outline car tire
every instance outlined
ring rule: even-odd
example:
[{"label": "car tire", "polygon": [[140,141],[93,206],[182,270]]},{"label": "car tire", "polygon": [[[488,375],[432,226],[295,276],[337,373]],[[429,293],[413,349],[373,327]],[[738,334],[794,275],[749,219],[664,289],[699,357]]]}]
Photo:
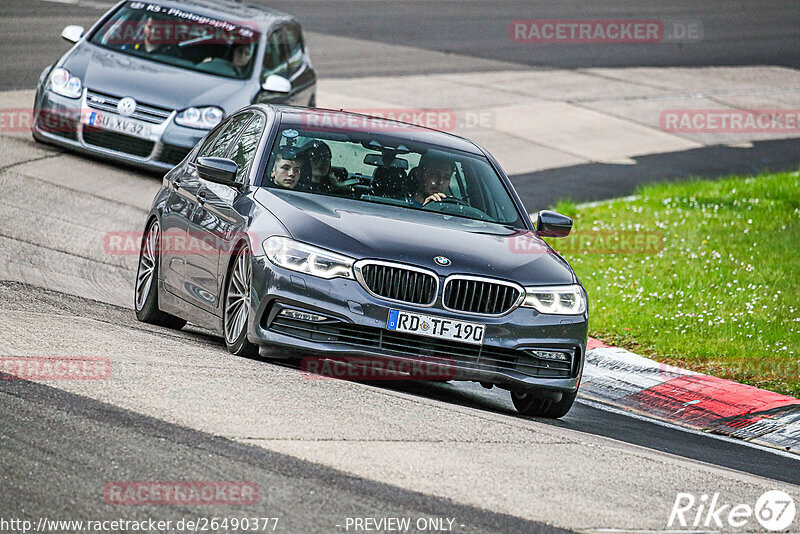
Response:
[{"label": "car tire", "polygon": [[250,300],[250,253],[248,245],[243,244],[238,247],[228,270],[222,318],[223,334],[228,351],[234,355],[252,357],[258,355],[258,347],[247,340],[247,329]]},{"label": "car tire", "polygon": [[134,307],[137,319],[140,321],[173,329],[181,329],[188,321],[162,311],[158,308],[158,278],[159,256],[158,252],[161,238],[159,220],[153,219],[148,225],[141,243],[134,293]]},{"label": "car tire", "polygon": [[511,396],[514,406],[521,415],[545,418],[560,418],[567,414],[570,410],[574,402],[577,395],[577,391],[564,394],[561,400],[557,402],[537,397],[530,393],[523,393],[511,392]]}]

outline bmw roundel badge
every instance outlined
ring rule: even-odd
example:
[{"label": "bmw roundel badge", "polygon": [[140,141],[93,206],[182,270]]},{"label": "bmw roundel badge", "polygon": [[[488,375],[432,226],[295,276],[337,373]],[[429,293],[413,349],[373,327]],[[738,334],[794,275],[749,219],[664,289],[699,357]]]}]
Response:
[{"label": "bmw roundel badge", "polygon": [[451,265],[451,260],[446,257],[442,256],[438,256],[434,258],[435,263],[441,266],[447,266]]}]

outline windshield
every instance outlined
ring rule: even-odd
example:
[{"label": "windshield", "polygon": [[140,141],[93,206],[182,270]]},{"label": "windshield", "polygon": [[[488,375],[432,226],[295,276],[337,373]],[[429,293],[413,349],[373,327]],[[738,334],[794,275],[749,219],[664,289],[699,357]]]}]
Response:
[{"label": "windshield", "polygon": [[445,217],[462,217],[524,228],[524,224],[512,199],[500,178],[486,159],[396,136],[346,130],[321,132],[283,126],[279,132],[261,182],[262,187],[292,190],[308,194],[344,197],[370,203],[438,213]]},{"label": "windshield", "polygon": [[248,78],[252,72],[260,33],[251,28],[231,21],[203,16],[189,11],[145,2],[129,1],[122,5],[90,38],[91,43],[131,55],[135,55],[157,62],[224,77],[243,79]]}]

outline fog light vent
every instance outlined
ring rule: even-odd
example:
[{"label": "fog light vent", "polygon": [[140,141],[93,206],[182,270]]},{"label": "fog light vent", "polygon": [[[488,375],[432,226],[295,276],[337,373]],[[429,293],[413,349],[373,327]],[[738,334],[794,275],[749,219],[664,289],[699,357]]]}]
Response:
[{"label": "fog light vent", "polygon": [[546,360],[557,361],[570,362],[570,357],[567,353],[561,352],[551,351],[533,350],[527,351],[532,355],[538,358]]},{"label": "fog light vent", "polygon": [[286,308],[280,311],[279,316],[286,317],[292,319],[308,322],[322,322],[328,320],[328,318],[324,316],[313,313],[292,309]]}]

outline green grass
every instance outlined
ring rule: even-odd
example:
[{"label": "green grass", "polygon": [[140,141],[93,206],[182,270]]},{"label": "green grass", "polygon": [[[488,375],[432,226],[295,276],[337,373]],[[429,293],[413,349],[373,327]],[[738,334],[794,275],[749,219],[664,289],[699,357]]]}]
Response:
[{"label": "green grass", "polygon": [[[610,344],[624,347],[657,360],[800,398],[800,173],[793,172],[709,181],[695,181],[642,187],[633,200],[618,200],[596,206],[579,208],[574,203],[562,202],[555,209],[575,218],[574,237],[548,240],[556,250],[562,251],[587,289],[590,302],[590,334]],[[636,245],[635,235],[644,235]]]}]

